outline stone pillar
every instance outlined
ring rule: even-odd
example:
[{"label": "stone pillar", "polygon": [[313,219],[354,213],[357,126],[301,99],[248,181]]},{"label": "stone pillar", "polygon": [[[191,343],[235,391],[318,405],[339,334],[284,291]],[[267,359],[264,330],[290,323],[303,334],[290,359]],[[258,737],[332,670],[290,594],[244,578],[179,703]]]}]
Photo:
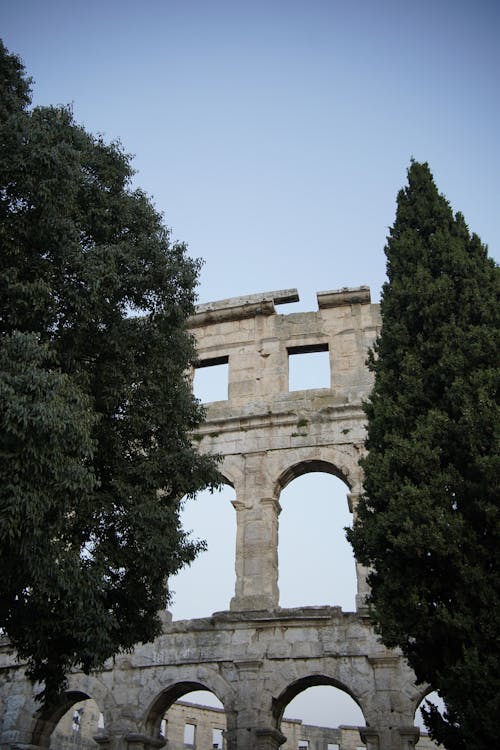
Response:
[{"label": "stone pillar", "polygon": [[279,524],[278,519],[281,512],[281,506],[277,498],[273,496],[261,498],[262,520],[263,530],[265,530],[263,542],[267,545],[263,571],[263,581],[266,594],[269,598],[271,607],[277,607],[279,603],[278,574],[278,532]]},{"label": "stone pillar", "polygon": [[277,750],[286,741],[286,737],[276,728],[276,718],[273,712],[273,695],[266,687],[262,660],[234,660],[236,671],[232,682],[235,689],[235,700],[230,710],[226,710],[227,728],[224,736],[227,744],[227,750]]},{"label": "stone pillar", "polygon": [[278,516],[281,509],[278,501],[272,497],[265,497],[251,507],[238,500],[232,502],[237,512],[236,585],[235,595],[231,601],[230,609],[234,611],[271,609],[278,607],[278,562],[277,558]]},{"label": "stone pillar", "polygon": [[277,750],[286,741],[286,737],[278,729],[272,728],[258,728],[255,730],[256,742],[255,744],[256,750]]},{"label": "stone pillar", "polygon": [[242,501],[235,499],[232,504],[236,512],[236,534],[235,557],[235,573],[236,577],[235,586],[235,593],[230,603],[230,610],[238,610],[244,607],[240,607],[240,601],[242,604],[245,588],[244,582],[245,570],[245,556],[244,552],[245,548],[244,540],[245,536],[246,516],[249,509],[245,505]]},{"label": "stone pillar", "polygon": [[282,744],[286,742],[286,737],[278,729],[271,727],[243,728],[239,727],[231,730],[227,730],[224,734],[225,747],[229,750],[278,750]]},{"label": "stone pillar", "polygon": [[[372,656],[368,656],[367,660],[373,671],[373,686],[370,691],[364,714],[368,725],[367,736],[373,731],[378,738],[378,750],[413,750],[419,735],[418,729],[412,725],[414,707],[409,689],[411,682],[411,674],[408,667],[403,662],[402,657],[395,652],[388,651]],[[377,745],[373,743],[373,750],[377,750]],[[370,741],[377,742],[375,735]]]},{"label": "stone pillar", "polygon": [[281,509],[278,501],[269,491],[265,469],[266,453],[257,453],[245,457],[244,481],[241,486],[235,486],[237,498],[232,504],[237,513],[236,562],[236,580],[235,595],[231,601],[230,607],[231,611],[246,611],[268,609],[275,609],[278,605],[278,516]]},{"label": "stone pillar", "polygon": [[413,726],[401,726],[397,727],[385,726],[380,726],[376,727],[358,727],[362,741],[366,744],[367,750],[414,750],[419,738],[420,733],[418,728]]},{"label": "stone pillar", "polygon": [[403,726],[398,728],[399,734],[401,738],[401,742],[400,744],[401,750],[414,750],[419,739],[420,735],[420,728],[413,726]]},{"label": "stone pillar", "polygon": [[266,728],[235,728],[231,730],[226,730],[224,736],[225,748],[228,750],[277,750],[286,741],[286,737],[278,730],[272,727]]},{"label": "stone pillar", "polygon": [[360,735],[362,741],[366,746],[366,750],[387,750],[381,746],[379,740],[379,733],[376,729],[369,727],[358,727]]},{"label": "stone pillar", "polygon": [[224,750],[237,750],[238,746],[237,737],[238,733],[237,730],[227,728],[223,733],[224,746]]}]

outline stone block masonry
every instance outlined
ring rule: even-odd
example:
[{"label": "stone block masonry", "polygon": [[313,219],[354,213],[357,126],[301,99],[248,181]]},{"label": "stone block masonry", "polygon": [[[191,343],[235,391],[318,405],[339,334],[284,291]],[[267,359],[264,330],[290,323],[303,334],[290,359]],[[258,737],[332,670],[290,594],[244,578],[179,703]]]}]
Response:
[{"label": "stone block masonry", "polygon": [[[225,707],[224,743],[227,750],[278,749],[292,730],[282,719],[287,704],[304,689],[316,685],[332,685],[345,691],[359,704],[366,721],[352,747],[364,746],[369,750],[410,750],[418,740],[418,730],[413,725],[415,709],[425,693],[400,655],[384,648],[374,633],[364,604],[367,592],[366,571],[357,563],[357,612],[344,612],[331,601],[320,607],[284,609],[279,606],[277,546],[281,490],[296,477],[308,472],[321,471],[333,474],[345,482],[351,511],[355,513],[362,482],[358,460],[362,454],[365,431],[362,403],[372,384],[364,362],[380,327],[379,306],[371,304],[368,287],[317,293],[317,312],[278,314],[275,307],[299,299],[295,289],[252,295],[199,306],[189,324],[198,344],[199,367],[228,364],[228,398],[207,405],[207,420],[194,437],[202,450],[223,455],[222,473],[236,493],[236,581],[234,594],[225,611],[192,621],[175,621],[165,612],[163,633],[153,644],[141,645],[90,676],[72,672],[63,705],[40,712],[33,689],[7,640],[0,643],[0,749],[48,748],[54,728],[63,714],[81,701],[92,697],[102,714],[104,728],[95,743],[110,750],[136,750],[161,747],[166,742],[162,729],[165,713],[180,697],[198,689],[212,690]],[[330,387],[291,391],[288,384],[289,357],[318,351],[329,352]]]}]

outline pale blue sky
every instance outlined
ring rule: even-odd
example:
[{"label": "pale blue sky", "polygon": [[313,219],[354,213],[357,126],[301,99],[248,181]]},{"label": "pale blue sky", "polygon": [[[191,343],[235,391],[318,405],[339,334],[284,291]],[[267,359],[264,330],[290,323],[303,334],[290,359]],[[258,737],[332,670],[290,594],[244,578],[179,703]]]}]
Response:
[{"label": "pale blue sky", "polygon": [[[0,35],[9,49],[20,55],[34,81],[34,102],[42,104],[72,103],[77,121],[110,140],[120,139],[126,151],[135,155],[136,183],[152,196],[176,239],[187,241],[192,255],[205,258],[199,291],[200,302],[297,286],[302,302],[280,308],[280,312],[315,309],[316,291],[369,284],[375,302],[385,275],[383,248],[388,226],[393,222],[397,190],[404,185],[410,157],[429,162],[438,186],[498,259],[500,252],[500,149],[499,144],[500,4],[491,0],[352,1],[322,0],[232,0],[166,0],[120,1],[0,0]],[[304,720],[327,722],[332,716],[327,700],[315,698],[303,712]],[[233,569],[218,593],[210,590],[216,604],[209,610],[226,608],[234,581]],[[233,516],[227,499],[222,534],[211,547],[227,551]],[[211,502],[200,525],[190,520],[198,535],[211,537],[207,519],[214,515]],[[336,567],[328,534],[315,545],[328,556],[324,565]],[[280,586],[293,592],[297,571],[287,581],[280,577]],[[345,711],[342,721],[358,723],[358,716]],[[202,588],[187,596],[187,612]],[[232,567],[233,540],[229,558],[216,564]],[[338,489],[335,497],[345,504],[344,488]],[[318,533],[330,526],[322,521]]]},{"label": "pale blue sky", "polygon": [[386,272],[383,248],[388,226],[393,222],[397,190],[404,184],[410,157],[429,161],[439,188],[498,257],[500,242],[499,54],[500,4],[492,1],[427,0],[417,3],[405,1],[247,0],[170,0],[65,2],[53,0],[1,0],[0,33],[8,48],[20,54],[35,82],[36,103],[73,103],[76,118],[91,130],[121,140],[126,151],[135,154],[136,182],[153,196],[175,238],[187,241],[192,254],[205,259],[199,292],[201,302],[265,290],[298,287],[302,302],[293,309],[314,309],[315,291],[369,283],[376,301]]}]

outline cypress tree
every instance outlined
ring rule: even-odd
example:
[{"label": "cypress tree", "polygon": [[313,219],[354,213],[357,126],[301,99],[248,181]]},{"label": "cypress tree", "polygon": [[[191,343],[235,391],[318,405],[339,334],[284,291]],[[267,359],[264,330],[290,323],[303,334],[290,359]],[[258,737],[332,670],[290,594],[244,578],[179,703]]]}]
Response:
[{"label": "cypress tree", "polygon": [[386,245],[388,281],[384,284],[381,302],[382,328],[368,362],[374,376],[374,387],[365,407],[367,418],[366,456],[363,460],[364,488],[354,529],[348,533],[358,559],[371,568],[369,603],[376,627],[387,647],[401,647],[419,681],[438,691],[447,706],[443,714],[434,706],[425,711],[425,720],[432,737],[451,750],[483,750],[497,743],[500,700],[500,527],[498,430],[500,422],[498,404],[499,362],[499,270],[476,234],[470,233],[461,213],[454,215],[448,201],[438,192],[428,165],[413,161],[408,171],[408,186],[398,194],[396,218]]}]

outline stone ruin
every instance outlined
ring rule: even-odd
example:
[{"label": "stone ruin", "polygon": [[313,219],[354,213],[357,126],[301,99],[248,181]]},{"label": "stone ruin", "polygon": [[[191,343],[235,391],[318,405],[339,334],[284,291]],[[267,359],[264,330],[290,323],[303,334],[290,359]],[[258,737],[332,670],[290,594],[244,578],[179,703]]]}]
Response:
[{"label": "stone ruin", "polygon": [[[226,738],[226,718],[224,709],[181,700],[174,703],[169,709],[160,726],[160,736],[168,741],[168,750],[191,750],[202,749],[223,750],[227,747]],[[283,717],[281,724],[281,732],[287,737],[279,750],[362,750],[359,730],[356,726],[342,725],[334,728],[308,724],[299,719]],[[95,736],[100,737],[104,734],[103,717],[93,699],[75,703],[60,721],[51,736],[50,750],[96,750]],[[421,735],[417,745],[417,750],[436,750],[436,746],[427,735]]]},{"label": "stone ruin", "polygon": [[[235,490],[236,532],[235,591],[227,609],[199,619],[175,621],[165,612],[163,634],[150,644],[140,645],[88,676],[75,670],[69,677],[69,687],[60,705],[48,711],[39,708],[34,691],[6,638],[0,642],[0,749],[36,750],[50,747],[52,731],[70,708],[91,697],[103,716],[103,727],[94,742],[108,750],[143,750],[176,745],[164,736],[164,715],[175,702],[194,690],[210,690],[222,703],[225,712],[224,747],[228,750],[276,750],[286,742],[290,727],[282,720],[287,704],[308,686],[331,685],[348,693],[361,708],[366,724],[356,730],[356,742],[370,750],[411,750],[418,742],[419,730],[414,725],[415,710],[428,690],[415,684],[415,676],[399,653],[385,649],[374,633],[365,606],[367,571],[356,562],[357,587],[356,612],[345,612],[333,602],[319,607],[281,608],[278,587],[278,528],[281,490],[299,475],[319,471],[335,475],[347,485],[349,509],[355,514],[363,477],[358,464],[363,448],[365,419],[361,404],[371,388],[371,378],[364,362],[381,324],[378,305],[371,304],[368,287],[317,293],[318,311],[278,314],[275,306],[299,300],[294,289],[235,298],[199,306],[189,325],[198,342],[199,368],[228,363],[228,398],[207,404],[207,420],[194,436],[202,451],[223,454],[222,475]],[[290,355],[321,351],[330,353],[330,388],[289,391],[288,375]],[[318,739],[317,750],[326,750],[328,742]]]}]

